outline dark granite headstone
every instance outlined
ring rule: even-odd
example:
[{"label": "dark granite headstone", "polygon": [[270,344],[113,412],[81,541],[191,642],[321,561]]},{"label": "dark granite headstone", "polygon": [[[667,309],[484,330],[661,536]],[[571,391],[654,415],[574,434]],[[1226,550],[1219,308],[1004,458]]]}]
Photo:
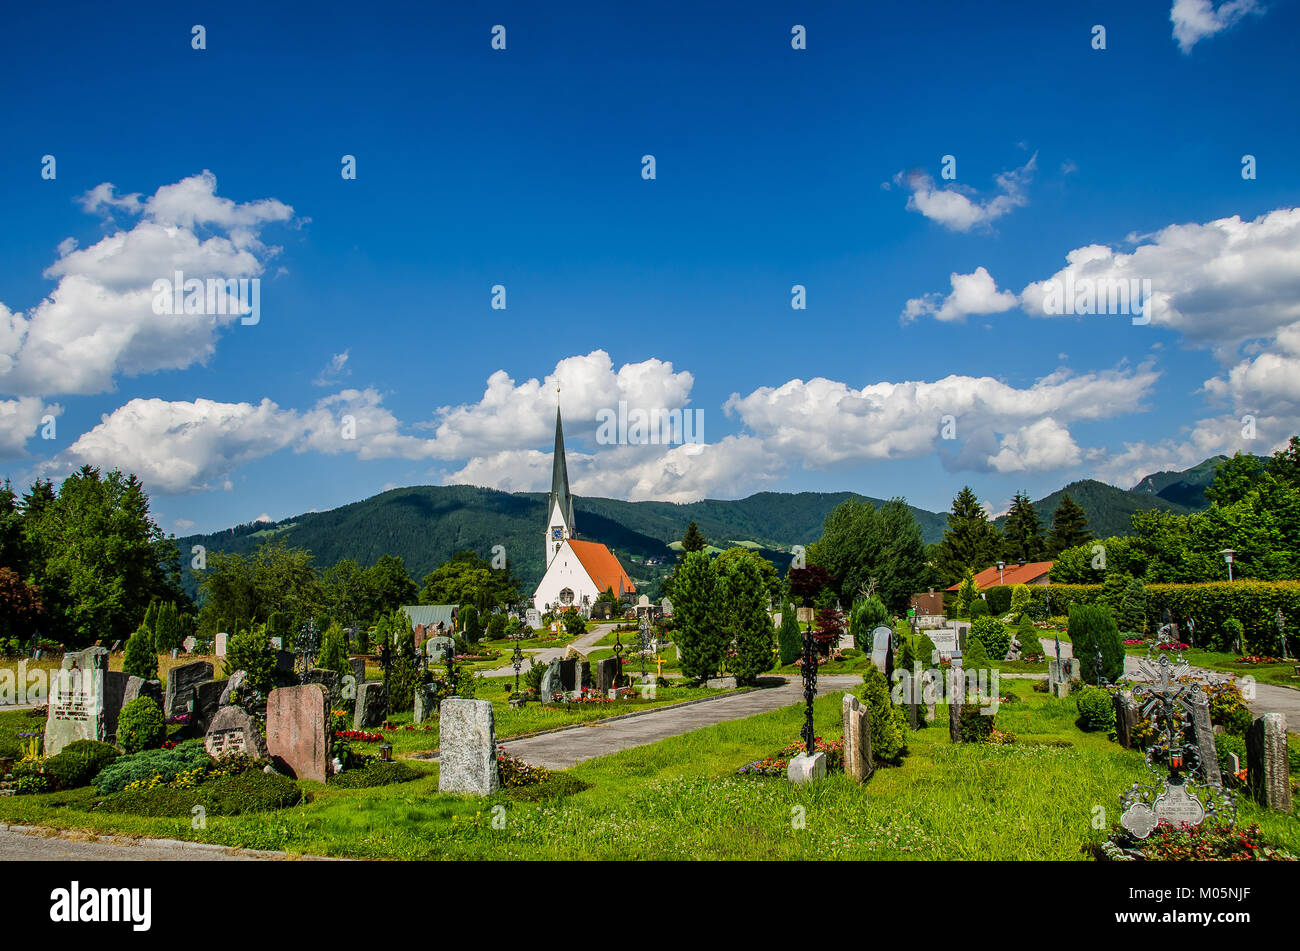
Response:
[{"label": "dark granite headstone", "polygon": [[1217,787],[1222,786],[1222,781],[1210,712],[1208,696],[1203,688],[1199,687],[1192,691],[1191,704],[1193,715],[1193,729],[1200,769],[1203,779],[1207,784]]},{"label": "dark granite headstone", "polygon": [[105,675],[104,701],[105,729],[106,736],[112,737],[116,735],[118,718],[125,701],[125,693],[131,676],[119,671],[108,671]]},{"label": "dark granite headstone", "polygon": [[383,683],[379,681],[364,683],[358,687],[352,727],[357,730],[369,729],[381,725],[384,721],[387,710],[387,700]]},{"label": "dark granite headstone", "polygon": [[1140,719],[1140,712],[1136,701],[1130,691],[1117,691],[1113,696],[1116,718],[1116,740],[1123,748],[1132,748],[1134,742],[1133,733]]},{"label": "dark granite headstone", "polygon": [[619,659],[612,657],[597,660],[596,671],[596,688],[602,695],[615,688],[620,668]]},{"label": "dark granite headstone", "polygon": [[566,693],[577,689],[577,679],[576,658],[567,658],[560,661],[560,676],[562,688]]},{"label": "dark granite headstone", "polygon": [[1292,803],[1288,759],[1286,719],[1282,713],[1269,713],[1255,719],[1246,736],[1247,752],[1247,780],[1252,796],[1261,804],[1269,808],[1287,813],[1291,813]]},{"label": "dark granite headstone", "polygon": [[188,732],[196,736],[201,736],[205,734],[220,706],[220,698],[226,686],[226,681],[208,680],[195,685],[192,689],[194,699]]},{"label": "dark granite headstone", "polygon": [[205,661],[197,661],[175,666],[168,672],[163,716],[170,717],[190,712],[194,686],[213,677],[214,669],[212,663]]}]

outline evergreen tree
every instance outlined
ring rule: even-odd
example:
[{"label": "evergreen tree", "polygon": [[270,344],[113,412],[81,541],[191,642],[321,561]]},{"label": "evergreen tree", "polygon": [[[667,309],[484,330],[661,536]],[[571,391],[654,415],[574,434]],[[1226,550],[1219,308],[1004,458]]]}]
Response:
[{"label": "evergreen tree", "polygon": [[968,616],[972,606],[978,599],[979,588],[974,576],[974,571],[968,567],[964,571],[956,597],[955,606],[958,618]]},{"label": "evergreen tree", "polygon": [[1125,654],[1122,638],[1114,618],[1108,608],[1102,604],[1072,604],[1069,609],[1068,633],[1073,649],[1073,655],[1080,660],[1082,680],[1092,683],[1095,678],[1095,655],[1099,648],[1102,654],[1102,677],[1113,684],[1123,674]]},{"label": "evergreen tree", "polygon": [[689,524],[681,541],[682,549],[683,554],[703,550],[708,546],[708,542],[699,530],[696,522],[692,520]]},{"label": "evergreen tree", "polygon": [[154,636],[143,623],[127,640],[124,654],[123,673],[149,680],[158,679],[158,658],[154,643]]},{"label": "evergreen tree", "polygon": [[1041,522],[1027,494],[1022,491],[1015,495],[1005,523],[1003,548],[1005,560],[1032,562],[1042,559],[1045,547],[1041,532]]},{"label": "evergreen tree", "polygon": [[1049,557],[1054,557],[1064,550],[1086,544],[1093,539],[1093,534],[1089,529],[1087,516],[1083,509],[1066,493],[1062,497],[1052,517],[1052,526],[1047,539],[1047,553]]},{"label": "evergreen tree", "polygon": [[267,625],[249,625],[243,629],[236,629],[228,638],[226,655],[223,666],[227,677],[240,670],[245,671],[250,688],[261,693],[267,693],[273,687],[276,658]]},{"label": "evergreen tree", "polygon": [[887,765],[898,765],[907,751],[906,739],[908,726],[907,716],[901,707],[892,702],[889,683],[884,674],[873,666],[868,666],[859,696],[867,710],[870,723],[872,756],[875,763]]},{"label": "evergreen tree", "polygon": [[156,640],[157,627],[158,604],[156,598],[151,598],[148,606],[145,612],[143,623],[146,628],[154,634]]},{"label": "evergreen tree", "polygon": [[782,666],[789,665],[801,656],[803,636],[798,623],[794,606],[787,600],[782,607],[782,618],[778,638],[779,660]]},{"label": "evergreen tree", "polygon": [[967,486],[962,489],[954,500],[943,538],[934,551],[934,565],[948,585],[958,581],[967,568],[977,573],[995,563],[1001,553],[1002,539],[998,530],[988,519],[987,513],[979,503],[973,491]]},{"label": "evergreen tree", "polygon": [[767,590],[762,573],[756,563],[762,556],[749,552],[746,557],[735,557],[718,575],[718,612],[721,619],[724,636],[735,654],[728,666],[740,685],[753,685],[758,675],[772,669],[774,658],[774,630],[767,612]]},{"label": "evergreen tree", "polygon": [[879,598],[873,596],[869,599],[858,601],[854,606],[850,615],[849,632],[857,649],[868,653],[872,649],[871,634],[876,627],[883,625],[888,626],[890,618],[888,610]]},{"label": "evergreen tree", "polygon": [[922,662],[922,666],[927,668],[938,663],[938,658],[936,657],[937,647],[927,633],[922,632],[917,639],[916,652],[918,658]]},{"label": "evergreen tree", "polygon": [[688,552],[679,565],[675,584],[674,617],[676,624],[675,638],[677,642],[682,671],[686,676],[698,681],[712,676],[719,670],[723,657],[723,642],[716,622],[717,582],[712,564],[705,551]]},{"label": "evergreen tree", "polygon": [[461,608],[459,618],[463,636],[468,643],[475,644],[480,639],[482,632],[482,627],[477,609],[472,603]]},{"label": "evergreen tree", "polygon": [[333,671],[342,677],[349,676],[352,672],[347,652],[346,636],[341,625],[338,621],[334,621],[327,627],[322,636],[319,656],[316,662],[317,667]]},{"label": "evergreen tree", "polygon": [[180,647],[183,636],[181,632],[181,623],[176,606],[173,602],[164,602],[159,605],[154,627],[154,636],[156,649],[161,653],[168,653]]}]

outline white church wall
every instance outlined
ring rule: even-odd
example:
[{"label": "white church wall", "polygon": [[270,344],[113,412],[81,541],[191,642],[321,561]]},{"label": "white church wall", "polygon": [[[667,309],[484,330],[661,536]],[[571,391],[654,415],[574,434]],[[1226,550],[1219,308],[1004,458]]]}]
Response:
[{"label": "white church wall", "polygon": [[569,588],[574,592],[573,604],[580,606],[585,595],[593,603],[601,592],[590,578],[578,557],[566,542],[550,564],[535,593],[534,606],[539,610],[545,611],[548,604],[553,607],[559,604],[559,596],[562,589]]}]

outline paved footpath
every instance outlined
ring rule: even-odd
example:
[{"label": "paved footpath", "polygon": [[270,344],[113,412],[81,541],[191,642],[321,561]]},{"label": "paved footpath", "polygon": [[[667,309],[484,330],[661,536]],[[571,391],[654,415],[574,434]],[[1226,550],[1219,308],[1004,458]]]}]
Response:
[{"label": "paved footpath", "polygon": [[249,852],[157,839],[135,839],[117,836],[89,837],[85,834],[49,834],[43,831],[29,833],[0,828],[0,861],[253,861],[282,860],[287,857],[278,853]]},{"label": "paved footpath", "polygon": [[[650,712],[609,722],[581,725],[562,731],[503,743],[507,751],[530,763],[553,769],[565,769],[589,759],[652,743],[723,722],[745,718],[802,702],[802,682],[793,680],[782,686],[762,688],[744,693],[724,696],[690,705]],[[818,695],[849,689],[861,683],[861,677],[853,675],[828,675],[818,679]]]},{"label": "paved footpath", "polygon": [[[1246,704],[1256,716],[1272,712],[1283,713],[1286,717],[1288,732],[1300,734],[1300,690],[1257,682],[1254,686],[1255,697]],[[1125,673],[1135,679],[1144,679],[1139,668],[1139,661],[1145,659],[1145,655],[1125,654]],[[1046,636],[1041,640],[1047,657],[1053,659],[1055,652],[1055,639]],[[1072,645],[1061,641],[1061,658],[1072,658]],[[1206,671],[1210,673],[1225,673],[1217,671]],[[1241,681],[1238,676],[1233,675],[1235,680]],[[1087,679],[1085,663],[1085,680]]]},{"label": "paved footpath", "polygon": [[[525,661],[531,658],[541,665],[545,665],[555,658],[563,658],[567,653],[570,646],[585,656],[594,647],[597,642],[613,629],[613,623],[604,622],[595,624],[592,629],[565,646],[553,648],[524,648]],[[509,663],[502,667],[480,671],[478,675],[489,678],[514,677],[514,669]],[[528,663],[524,664],[523,670],[528,669]]]}]

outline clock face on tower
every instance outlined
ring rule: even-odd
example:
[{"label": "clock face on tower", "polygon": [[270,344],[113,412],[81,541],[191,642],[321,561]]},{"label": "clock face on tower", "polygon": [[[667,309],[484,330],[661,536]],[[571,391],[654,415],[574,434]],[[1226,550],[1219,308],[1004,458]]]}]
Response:
[{"label": "clock face on tower", "polygon": [[562,527],[552,527],[551,531],[552,533],[552,538],[555,540],[563,540],[563,531]]}]

